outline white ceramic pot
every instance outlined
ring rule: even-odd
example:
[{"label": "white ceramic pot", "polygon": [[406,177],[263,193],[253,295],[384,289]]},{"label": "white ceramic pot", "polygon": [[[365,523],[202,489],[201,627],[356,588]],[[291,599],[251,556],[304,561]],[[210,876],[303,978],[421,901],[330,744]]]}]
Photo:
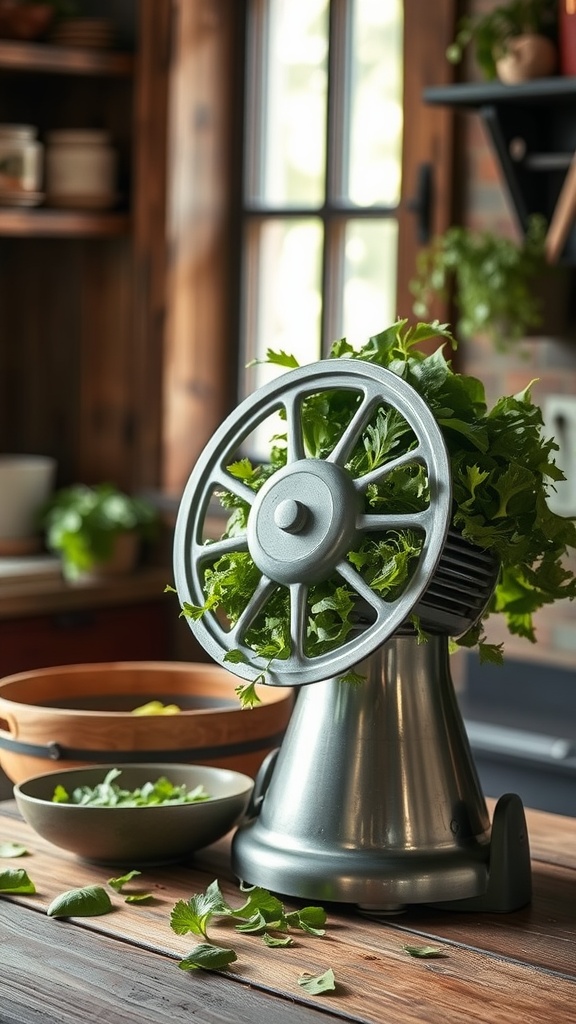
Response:
[{"label": "white ceramic pot", "polygon": [[49,497],[55,483],[56,461],[49,456],[7,454],[0,456],[0,554],[9,555],[27,554],[36,549],[39,545],[36,517],[39,508]]}]

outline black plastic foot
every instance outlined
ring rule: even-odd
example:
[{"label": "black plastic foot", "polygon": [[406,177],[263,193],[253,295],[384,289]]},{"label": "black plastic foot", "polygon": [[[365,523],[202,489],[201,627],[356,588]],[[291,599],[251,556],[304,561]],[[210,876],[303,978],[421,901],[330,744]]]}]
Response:
[{"label": "black plastic foot", "polygon": [[461,911],[507,913],[521,908],[530,902],[532,891],[529,838],[523,805],[519,796],[515,794],[505,794],[498,801],[495,808],[492,825],[487,889],[484,893],[471,898],[433,904],[441,909]]}]

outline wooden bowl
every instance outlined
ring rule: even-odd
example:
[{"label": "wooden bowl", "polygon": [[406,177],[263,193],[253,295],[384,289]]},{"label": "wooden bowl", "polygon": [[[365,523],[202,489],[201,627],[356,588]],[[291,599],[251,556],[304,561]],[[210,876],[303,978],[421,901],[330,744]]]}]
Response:
[{"label": "wooden bowl", "polygon": [[[227,768],[254,777],[265,756],[280,744],[293,707],[293,692],[290,688],[263,686],[258,690],[262,703],[253,709],[241,709],[235,690],[239,680],[220,666],[171,662],[116,662],[50,667],[7,676],[0,683],[0,766],[14,783],[43,773],[113,761],[120,767],[126,762],[172,762],[201,764]],[[155,700],[181,708],[180,714],[141,716],[131,713],[135,708]]]}]

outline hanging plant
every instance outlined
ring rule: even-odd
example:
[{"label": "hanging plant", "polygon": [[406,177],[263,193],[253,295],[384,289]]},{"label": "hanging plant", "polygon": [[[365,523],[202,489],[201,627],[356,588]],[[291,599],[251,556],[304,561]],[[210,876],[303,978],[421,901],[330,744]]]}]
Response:
[{"label": "hanging plant", "polygon": [[532,215],[521,243],[488,231],[477,231],[455,225],[433,240],[430,246],[420,252],[417,262],[417,275],[409,285],[415,298],[414,313],[419,319],[429,318],[433,298],[447,299],[453,287],[455,304],[458,314],[456,331],[465,338],[484,333],[501,351],[542,324],[542,298],[539,287],[540,278],[547,268],[545,253],[546,222],[542,216]]}]

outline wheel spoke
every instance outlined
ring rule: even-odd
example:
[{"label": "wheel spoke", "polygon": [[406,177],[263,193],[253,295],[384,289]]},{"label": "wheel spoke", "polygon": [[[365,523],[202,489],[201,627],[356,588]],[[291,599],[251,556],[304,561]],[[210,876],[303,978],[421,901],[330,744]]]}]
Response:
[{"label": "wheel spoke", "polygon": [[277,589],[278,584],[263,574],[252,596],[249,600],[244,610],[228,634],[229,641],[241,641],[246,631],[258,616],[272,594]]},{"label": "wheel spoke", "polygon": [[427,466],[427,461],[421,450],[421,446],[409,452],[407,452],[354,480],[354,485],[356,489],[364,493],[369,485],[383,480],[391,473],[404,466],[417,464]]},{"label": "wheel spoke", "polygon": [[358,530],[362,532],[382,532],[388,530],[415,529],[422,529],[426,532],[429,528],[430,508],[419,512],[399,514],[359,514],[356,524]]},{"label": "wheel spoke", "polygon": [[381,393],[370,388],[366,388],[362,401],[338,442],[326,460],[341,465],[347,461],[362,432],[369,420],[374,410],[382,402]]},{"label": "wheel spoke", "polygon": [[305,654],[304,646],[306,633],[307,611],[306,602],[308,590],[307,584],[297,583],[290,586],[290,644],[291,656],[297,658],[303,658]]},{"label": "wheel spoke", "polygon": [[246,484],[242,481],[228,473],[221,467],[215,471],[209,483],[213,486],[220,485],[227,491],[231,492],[251,506],[256,496],[255,492]]},{"label": "wheel spoke", "polygon": [[248,550],[247,534],[229,537],[224,539],[211,542],[198,546],[197,553],[198,562],[201,564],[208,562],[212,562],[224,555],[233,552],[244,552]]},{"label": "wheel spoke", "polygon": [[367,602],[377,613],[377,620],[381,620],[384,616],[386,611],[390,606],[383,601],[371,588],[349,562],[342,560],[336,567],[337,572],[350,584],[357,594]]},{"label": "wheel spoke", "polygon": [[305,458],[305,454],[300,413],[301,408],[300,395],[287,394],[286,397],[285,406],[287,426],[287,462],[291,463]]}]

